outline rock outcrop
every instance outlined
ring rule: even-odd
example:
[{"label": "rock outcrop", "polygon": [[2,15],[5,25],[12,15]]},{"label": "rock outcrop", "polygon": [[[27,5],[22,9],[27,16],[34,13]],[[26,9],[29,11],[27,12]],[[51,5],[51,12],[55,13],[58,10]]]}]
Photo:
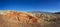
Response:
[{"label": "rock outcrop", "polygon": [[60,14],[55,14],[49,13],[51,14],[45,13],[37,13],[33,12],[32,14],[37,17],[38,17],[38,24],[39,22],[41,26],[42,24],[42,27],[60,27]]},{"label": "rock outcrop", "polygon": [[31,13],[27,12],[22,12],[10,11],[3,11],[5,12],[1,11],[0,12],[0,27],[60,27],[60,17],[57,17],[60,15],[55,14],[51,14],[39,13],[33,13],[29,12]]},{"label": "rock outcrop", "polygon": [[[5,13],[0,14],[0,20],[1,18],[0,23],[0,27],[24,27],[22,26],[26,27],[30,26],[35,27],[35,26],[38,27],[36,25],[34,26],[33,26],[35,22],[36,24],[37,22],[37,17],[33,16],[31,13],[21,12],[9,11],[8,11]],[[32,24],[33,24],[33,25],[32,26]]]}]

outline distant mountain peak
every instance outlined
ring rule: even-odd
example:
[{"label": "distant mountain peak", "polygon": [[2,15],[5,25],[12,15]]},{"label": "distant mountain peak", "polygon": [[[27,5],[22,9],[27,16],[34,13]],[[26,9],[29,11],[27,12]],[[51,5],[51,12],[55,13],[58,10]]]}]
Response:
[{"label": "distant mountain peak", "polygon": [[39,11],[31,11],[31,13],[42,13],[47,14],[51,14],[53,12],[49,12]]},{"label": "distant mountain peak", "polygon": [[60,14],[60,12],[56,12],[53,14]]}]

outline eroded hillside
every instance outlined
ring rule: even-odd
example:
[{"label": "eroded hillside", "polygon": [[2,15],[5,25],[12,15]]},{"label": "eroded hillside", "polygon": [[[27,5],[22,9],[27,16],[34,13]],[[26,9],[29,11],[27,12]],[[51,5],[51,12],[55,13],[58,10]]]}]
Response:
[{"label": "eroded hillside", "polygon": [[0,27],[60,27],[60,18],[58,17],[56,16],[58,15],[52,14],[46,14],[38,13],[34,13],[22,12],[10,11],[6,11],[2,12],[1,10],[0,15]]}]

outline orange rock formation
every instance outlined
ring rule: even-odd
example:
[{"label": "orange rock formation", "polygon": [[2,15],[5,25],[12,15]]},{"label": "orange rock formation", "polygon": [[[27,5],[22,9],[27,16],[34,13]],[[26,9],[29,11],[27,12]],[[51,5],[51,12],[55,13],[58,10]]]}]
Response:
[{"label": "orange rock formation", "polygon": [[35,17],[31,14],[30,13],[18,12],[9,11],[9,12],[4,15],[3,14],[3,19],[9,22],[11,22],[18,23],[16,22],[23,23],[33,23],[37,21],[37,18]]}]

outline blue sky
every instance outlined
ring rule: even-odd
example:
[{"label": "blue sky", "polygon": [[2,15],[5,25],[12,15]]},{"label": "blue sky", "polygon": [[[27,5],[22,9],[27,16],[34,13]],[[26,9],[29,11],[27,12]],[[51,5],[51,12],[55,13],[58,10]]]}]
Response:
[{"label": "blue sky", "polygon": [[60,0],[0,0],[0,10],[10,10],[23,11],[39,11],[52,12],[60,12]]}]

